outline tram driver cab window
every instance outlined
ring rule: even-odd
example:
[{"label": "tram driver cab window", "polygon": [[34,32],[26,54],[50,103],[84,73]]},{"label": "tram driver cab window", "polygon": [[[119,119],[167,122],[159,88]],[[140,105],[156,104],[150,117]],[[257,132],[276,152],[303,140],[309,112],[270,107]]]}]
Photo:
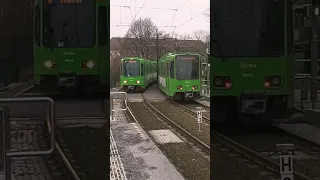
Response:
[{"label": "tram driver cab window", "polygon": [[174,61],[171,61],[170,66],[170,78],[173,79],[174,79]]}]

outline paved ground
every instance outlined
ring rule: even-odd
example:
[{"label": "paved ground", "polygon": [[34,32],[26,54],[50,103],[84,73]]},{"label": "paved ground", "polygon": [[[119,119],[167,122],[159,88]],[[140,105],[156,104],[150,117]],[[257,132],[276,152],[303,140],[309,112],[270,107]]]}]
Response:
[{"label": "paved ground", "polygon": [[140,126],[135,123],[125,123],[123,124],[118,124],[111,127],[112,132],[119,150],[127,177],[129,179],[135,180],[138,179],[142,180],[147,179],[154,180],[163,179],[182,180],[184,179],[171,163],[162,153],[158,148],[143,131]]},{"label": "paved ground", "polygon": [[[111,179],[114,180],[118,179],[127,180],[125,179],[134,180],[138,179],[141,180],[154,180],[167,179],[182,180],[184,179],[181,175],[175,168],[172,164],[158,148],[138,124],[134,123],[128,123],[125,117],[123,112],[115,112],[114,115],[115,120],[111,121],[110,136],[110,153],[111,151],[110,157],[111,165],[110,169]],[[136,96],[132,96],[131,100],[138,99],[142,97]],[[118,108],[118,104],[115,104],[114,108]]]},{"label": "paved ground", "polygon": [[197,100],[197,102],[205,106],[210,107],[210,102],[204,99],[200,99],[202,100]]}]

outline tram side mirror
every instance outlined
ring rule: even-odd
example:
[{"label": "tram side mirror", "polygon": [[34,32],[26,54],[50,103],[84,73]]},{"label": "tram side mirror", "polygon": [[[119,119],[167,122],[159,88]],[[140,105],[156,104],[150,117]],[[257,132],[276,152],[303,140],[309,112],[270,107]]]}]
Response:
[{"label": "tram side mirror", "polygon": [[53,38],[54,33],[54,29],[50,27],[49,36],[49,38],[50,50],[53,51],[54,44],[52,43],[54,43]]}]

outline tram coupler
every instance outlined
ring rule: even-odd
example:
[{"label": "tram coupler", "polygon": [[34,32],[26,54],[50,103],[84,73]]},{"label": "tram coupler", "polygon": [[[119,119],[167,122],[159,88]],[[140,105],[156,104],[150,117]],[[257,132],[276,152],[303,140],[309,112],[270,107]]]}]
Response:
[{"label": "tram coupler", "polygon": [[185,98],[188,99],[192,99],[193,97],[193,92],[185,92]]},{"label": "tram coupler", "polygon": [[260,94],[244,94],[241,96],[240,103],[240,107],[241,113],[246,114],[252,114],[256,115],[264,113],[266,111],[267,97],[263,92],[263,94],[259,93]]},{"label": "tram coupler", "polygon": [[128,90],[134,90],[136,88],[133,86],[128,86]]},{"label": "tram coupler", "polygon": [[59,87],[72,87],[76,86],[76,78],[74,77],[60,77],[59,80]]}]

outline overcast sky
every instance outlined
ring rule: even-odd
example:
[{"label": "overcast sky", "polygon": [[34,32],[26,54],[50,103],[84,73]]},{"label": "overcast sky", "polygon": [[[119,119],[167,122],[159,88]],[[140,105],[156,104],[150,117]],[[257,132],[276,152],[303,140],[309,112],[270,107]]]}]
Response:
[{"label": "overcast sky", "polygon": [[[203,14],[210,6],[210,0],[110,0],[110,14],[111,28],[110,37],[123,37],[126,33],[129,27],[129,25],[137,13],[136,19],[150,17],[154,23],[158,26],[158,28],[167,32],[172,32],[174,31],[179,34],[192,34],[192,32],[199,29],[209,31],[210,27],[209,21],[208,17]],[[177,26],[175,27],[166,27],[164,26]],[[176,11],[172,9],[179,9]]]}]

